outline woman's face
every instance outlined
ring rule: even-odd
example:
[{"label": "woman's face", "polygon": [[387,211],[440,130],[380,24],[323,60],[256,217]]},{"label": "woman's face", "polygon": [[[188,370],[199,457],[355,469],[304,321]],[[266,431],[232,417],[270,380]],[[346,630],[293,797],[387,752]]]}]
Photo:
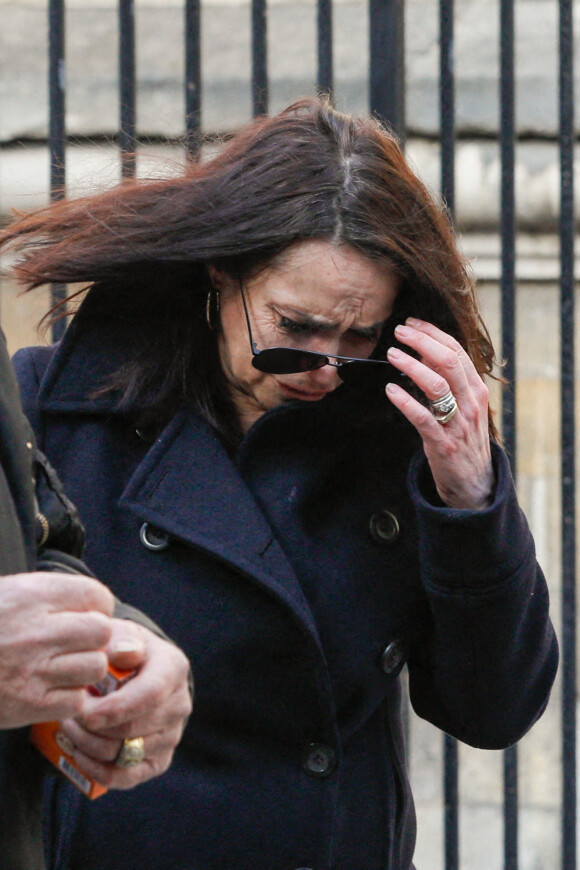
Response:
[{"label": "woman's face", "polygon": [[[328,356],[338,355],[365,358],[370,356],[393,307],[399,284],[398,278],[387,265],[366,258],[348,245],[334,246],[330,242],[310,240],[293,244],[270,266],[243,283],[254,341],[260,351],[275,346],[288,346],[320,352]],[[279,375],[264,374],[253,367],[250,340],[238,282],[210,266],[211,277],[220,294],[221,329],[219,343],[221,362],[244,434],[265,411],[292,400],[317,401],[341,384],[335,367],[328,365],[313,371]]]}]

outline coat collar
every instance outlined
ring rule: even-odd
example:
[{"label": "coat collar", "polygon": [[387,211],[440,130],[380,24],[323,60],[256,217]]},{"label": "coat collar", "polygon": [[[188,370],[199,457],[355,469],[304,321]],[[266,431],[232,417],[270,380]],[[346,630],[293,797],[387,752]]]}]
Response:
[{"label": "coat collar", "polygon": [[41,411],[51,411],[71,413],[126,413],[131,409],[125,405],[121,410],[118,395],[111,391],[99,396],[99,391],[109,383],[114,373],[132,357],[135,341],[132,332],[130,319],[115,313],[114,303],[104,288],[94,288],[87,296],[66,331],[61,341],[55,345],[54,352],[40,384],[38,402]]},{"label": "coat collar", "polygon": [[137,516],[193,547],[207,551],[259,584],[284,602],[308,628],[309,633],[318,636],[311,612],[300,585],[268,522],[239,473],[236,466],[206,422],[193,411],[182,411],[172,420],[152,446],[134,472],[120,500],[120,506],[126,508]]}]

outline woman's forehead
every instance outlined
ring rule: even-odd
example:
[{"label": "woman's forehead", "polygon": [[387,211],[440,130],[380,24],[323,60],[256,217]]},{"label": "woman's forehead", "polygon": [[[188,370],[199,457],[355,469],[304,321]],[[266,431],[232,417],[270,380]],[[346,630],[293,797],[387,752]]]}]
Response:
[{"label": "woman's forehead", "polygon": [[375,316],[376,320],[384,319],[381,309],[387,308],[390,312],[399,284],[399,279],[388,265],[375,259],[368,258],[355,249],[347,245],[336,245],[323,241],[298,242],[289,248],[254,279],[256,289],[277,304],[283,304],[300,312],[305,309],[313,313],[317,310],[322,317],[332,316],[332,311],[336,311],[336,317],[340,318],[345,311],[350,313],[354,310],[361,315],[373,317],[373,311],[380,311]]}]

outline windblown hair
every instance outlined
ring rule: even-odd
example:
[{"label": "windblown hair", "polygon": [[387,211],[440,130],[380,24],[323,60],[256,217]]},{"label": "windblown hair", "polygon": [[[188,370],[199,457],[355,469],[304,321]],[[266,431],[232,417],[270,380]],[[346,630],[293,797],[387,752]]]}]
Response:
[{"label": "windblown hair", "polygon": [[215,335],[207,326],[204,312],[210,285],[206,265],[212,263],[241,279],[268,265],[292,243],[310,238],[349,244],[364,255],[390,264],[401,277],[401,287],[385,338],[390,339],[395,324],[410,314],[433,322],[460,340],[482,376],[492,374],[493,348],[479,314],[473,279],[457,248],[450,221],[408,165],[395,138],[375,120],[340,114],[325,99],[309,98],[295,103],[276,116],[257,118],[238,133],[212,161],[188,165],[182,175],[161,180],[131,179],[101,194],[57,202],[19,218],[0,234],[0,245],[14,247],[21,255],[13,270],[17,279],[27,290],[51,282],[90,284],[96,294],[100,288],[119,310],[130,311],[131,330],[141,338],[135,358],[118,372],[113,385],[125,400],[140,406],[144,418],[166,420],[182,403],[194,401],[227,441],[234,440],[236,428],[219,364]]}]

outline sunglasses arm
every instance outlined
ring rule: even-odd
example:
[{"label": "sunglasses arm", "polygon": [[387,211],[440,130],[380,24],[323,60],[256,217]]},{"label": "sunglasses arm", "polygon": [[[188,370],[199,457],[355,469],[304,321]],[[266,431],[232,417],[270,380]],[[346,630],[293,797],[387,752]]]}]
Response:
[{"label": "sunglasses arm", "polygon": [[243,304],[246,321],[247,324],[249,337],[252,353],[256,357],[259,353],[257,346],[253,339],[250,320],[247,305],[243,288],[243,284],[241,279],[239,279],[239,283],[241,296]]}]

